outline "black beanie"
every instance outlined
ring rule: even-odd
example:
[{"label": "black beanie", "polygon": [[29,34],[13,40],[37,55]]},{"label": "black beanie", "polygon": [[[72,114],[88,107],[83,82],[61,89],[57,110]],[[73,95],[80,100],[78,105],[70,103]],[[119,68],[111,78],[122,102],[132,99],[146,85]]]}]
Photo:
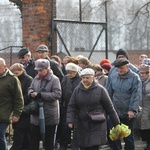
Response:
[{"label": "black beanie", "polygon": [[120,49],[119,49],[116,54],[116,60],[119,54],[120,55],[124,55],[128,60],[128,52],[126,50]]}]

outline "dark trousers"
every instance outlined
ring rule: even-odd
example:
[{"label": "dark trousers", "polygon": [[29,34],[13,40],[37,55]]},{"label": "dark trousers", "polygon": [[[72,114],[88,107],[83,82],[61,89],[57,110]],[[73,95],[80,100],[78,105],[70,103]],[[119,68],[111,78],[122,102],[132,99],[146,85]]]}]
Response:
[{"label": "dark trousers", "polygon": [[[13,142],[12,146],[10,150],[20,150],[22,144],[25,139],[25,141],[26,147],[23,147],[29,150],[30,144],[30,132],[29,128],[20,128],[16,127],[17,128],[14,128]],[[26,138],[27,139],[24,138],[25,136]]]},{"label": "dark trousers", "polygon": [[69,128],[68,127],[66,123],[66,114],[67,108],[63,107],[61,107],[61,118],[60,122],[61,128],[61,136],[60,143],[61,147],[67,148],[69,143],[71,142],[71,129]]},{"label": "dark trousers", "polygon": [[9,124],[7,123],[2,123],[1,121],[0,126],[0,150],[8,150],[6,139],[6,134],[5,136],[6,130]]},{"label": "dark trousers", "polygon": [[[124,119],[120,118],[121,123],[125,124],[125,125],[129,126],[130,130],[131,128],[131,133],[128,137],[124,138],[125,146],[125,148],[123,149],[128,150],[135,150],[134,139],[134,125],[135,119],[127,120],[129,119]],[[110,145],[112,149],[113,150],[120,150],[122,149],[121,144],[121,140],[111,141],[110,139]],[[112,122],[110,118],[108,118],[108,126],[110,130],[113,126]]]},{"label": "dark trousers", "polygon": [[80,148],[80,150],[99,150],[99,146],[91,146],[93,147],[88,147]]},{"label": "dark trousers", "polygon": [[[60,123],[61,129],[61,139],[60,141],[61,149],[67,149],[69,143],[70,144],[71,142],[71,149],[74,150],[79,150],[79,147],[77,141],[77,133],[76,129],[77,129],[74,123],[74,127],[72,131],[70,128],[69,129],[66,123],[66,119],[67,109],[66,107],[61,107],[61,119]],[[71,139],[71,134],[73,131],[73,139]]]},{"label": "dark trousers", "polygon": [[142,141],[146,141],[150,143],[150,129],[145,129],[147,130],[140,130],[140,134],[142,139]]},{"label": "dark trousers", "polygon": [[[45,141],[44,146],[45,150],[53,150],[54,146],[54,137],[56,125],[52,125],[54,126],[45,126]],[[31,125],[31,143],[30,150],[39,150],[39,143],[41,139],[40,130],[39,126]]]}]

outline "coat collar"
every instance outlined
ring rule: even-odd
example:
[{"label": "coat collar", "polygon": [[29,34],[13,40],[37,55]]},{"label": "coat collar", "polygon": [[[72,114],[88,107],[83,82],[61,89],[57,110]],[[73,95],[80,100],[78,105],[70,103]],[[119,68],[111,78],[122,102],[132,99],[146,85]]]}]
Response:
[{"label": "coat collar", "polygon": [[[48,74],[44,77],[45,78],[43,79],[48,81],[52,78],[53,74],[52,70],[50,70]],[[41,80],[41,79],[38,74],[37,74],[35,78],[36,78],[40,80]]]},{"label": "coat collar", "polygon": [[94,80],[91,86],[87,89],[83,86],[82,82],[80,82],[79,87],[82,91],[83,90],[87,91],[92,90],[98,86],[98,82],[95,80]]}]

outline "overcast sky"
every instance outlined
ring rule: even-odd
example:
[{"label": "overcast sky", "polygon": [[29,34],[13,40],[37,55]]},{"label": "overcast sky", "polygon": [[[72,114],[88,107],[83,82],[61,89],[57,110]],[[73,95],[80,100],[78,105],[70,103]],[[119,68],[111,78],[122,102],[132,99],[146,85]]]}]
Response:
[{"label": "overcast sky", "polygon": [[0,4],[6,4],[4,5],[9,4],[10,4],[9,0],[0,0]]},{"label": "overcast sky", "polygon": [[1,26],[0,35],[0,44],[1,42],[0,49],[1,49],[5,48],[9,46],[22,46],[22,22],[20,10],[19,10],[16,5],[15,7],[13,3],[9,2],[9,0],[0,0],[0,28]]}]

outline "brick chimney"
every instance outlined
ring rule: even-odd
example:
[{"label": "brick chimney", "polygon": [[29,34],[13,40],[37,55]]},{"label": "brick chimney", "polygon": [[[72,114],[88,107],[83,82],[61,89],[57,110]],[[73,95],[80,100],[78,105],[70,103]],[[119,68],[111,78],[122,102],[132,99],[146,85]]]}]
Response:
[{"label": "brick chimney", "polygon": [[[36,47],[41,44],[44,44],[48,46],[51,53],[51,43],[50,36],[52,32],[51,25],[52,19],[52,4],[53,0],[23,0],[22,3],[22,18],[23,36],[23,46],[27,46],[31,51],[36,58]],[[55,8],[56,11],[56,4],[54,4]],[[56,12],[55,10],[54,12]]]}]

